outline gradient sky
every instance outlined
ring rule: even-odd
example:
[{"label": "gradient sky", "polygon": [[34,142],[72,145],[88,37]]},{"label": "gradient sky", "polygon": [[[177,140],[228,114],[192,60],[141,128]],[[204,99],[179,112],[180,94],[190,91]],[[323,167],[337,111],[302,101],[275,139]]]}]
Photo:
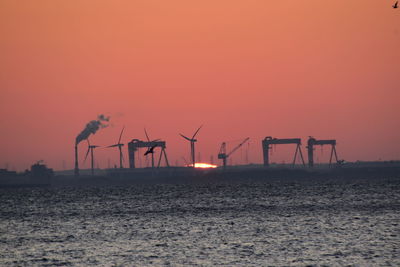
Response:
[{"label": "gradient sky", "polygon": [[[391,9],[392,1],[372,0],[341,0],[325,2],[320,0],[288,1],[182,0],[102,1],[98,0],[40,1],[1,0],[0,5],[0,117],[1,123],[0,168],[25,169],[37,160],[43,159],[52,168],[73,167],[74,140],[86,123],[102,113],[110,115],[112,124],[91,137],[91,142],[101,146],[115,144],[123,124],[126,128],[123,139],[125,143],[134,138],[144,139],[143,127],[147,127],[151,138],[164,138],[167,142],[167,151],[171,164],[182,164],[182,156],[189,158],[189,144],[178,133],[190,135],[203,123],[196,147],[203,162],[209,162],[212,154],[216,163],[220,142],[250,137],[251,143],[233,158],[234,163],[243,163],[243,155],[248,148],[249,162],[262,163],[261,139],[267,136],[283,138],[303,137],[304,150],[307,137],[311,135],[318,139],[337,139],[339,157],[346,160],[400,160],[400,10]],[[98,148],[96,152],[96,160],[100,167],[107,167],[108,158],[113,163],[118,161],[117,149]],[[290,161],[294,147],[276,147],[271,161]],[[317,148],[318,162],[326,161],[329,150],[327,146],[322,152]],[[80,158],[84,156],[87,144],[81,143]]]}]

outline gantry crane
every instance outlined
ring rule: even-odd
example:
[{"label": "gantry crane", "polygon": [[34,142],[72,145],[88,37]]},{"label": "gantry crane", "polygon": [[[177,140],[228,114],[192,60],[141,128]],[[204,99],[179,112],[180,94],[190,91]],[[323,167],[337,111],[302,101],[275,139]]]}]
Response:
[{"label": "gantry crane", "polygon": [[227,158],[231,155],[244,144],[249,140],[249,136],[248,138],[244,139],[241,143],[234,148],[228,153],[226,153],[226,142],[223,142],[221,145],[220,150],[218,155],[218,159],[222,159],[223,164],[223,168],[225,169],[227,164]]},{"label": "gantry crane", "polygon": [[327,145],[331,145],[331,152],[330,156],[329,167],[331,166],[332,160],[333,155],[334,155],[337,163],[341,163],[340,162],[338,159],[336,151],[336,140],[333,139],[329,140],[318,140],[310,136],[308,141],[308,145],[307,147],[308,151],[308,155],[309,167],[313,167],[314,165],[314,146],[317,145],[322,145],[320,146]]},{"label": "gantry crane", "polygon": [[295,165],[297,154],[299,153],[303,164],[305,167],[305,164],[300,146],[301,146],[301,139],[299,138],[283,139],[273,138],[269,136],[262,140],[262,144],[264,161],[264,166],[269,166],[269,151],[271,147],[270,148],[271,145],[284,144],[296,144],[296,150],[294,156],[293,162],[293,166]]},{"label": "gantry crane", "polygon": [[[162,156],[164,156],[165,162],[167,167],[169,167],[169,164],[166,152],[166,142],[164,141],[159,140],[147,141],[142,141],[138,139],[133,139],[132,141],[128,143],[128,147],[129,165],[131,169],[132,169],[136,168],[135,163],[135,152],[140,148],[146,148],[148,149],[146,153],[145,154],[153,153],[154,148],[161,148],[161,151],[158,162],[157,167],[160,167]],[[152,168],[154,168],[154,161],[152,161]]]}]

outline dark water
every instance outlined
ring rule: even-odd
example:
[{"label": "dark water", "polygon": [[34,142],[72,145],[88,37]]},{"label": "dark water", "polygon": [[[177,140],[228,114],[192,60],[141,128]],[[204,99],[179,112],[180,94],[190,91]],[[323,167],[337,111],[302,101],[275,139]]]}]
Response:
[{"label": "dark water", "polygon": [[212,266],[264,266],[313,265],[400,266],[400,178],[387,179],[278,180],[262,183],[159,185],[101,188],[88,187],[80,188],[0,189],[0,266],[86,266],[90,265],[111,266],[115,265],[130,266],[160,265],[183,266],[191,265]]}]

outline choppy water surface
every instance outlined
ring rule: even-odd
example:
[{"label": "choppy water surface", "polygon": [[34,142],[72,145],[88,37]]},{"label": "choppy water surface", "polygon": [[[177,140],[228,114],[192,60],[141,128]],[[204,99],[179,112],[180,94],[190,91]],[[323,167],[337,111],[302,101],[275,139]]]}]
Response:
[{"label": "choppy water surface", "polygon": [[361,179],[321,181],[285,180],[260,183],[160,185],[149,185],[126,187],[94,188],[0,189],[0,266],[58,265],[62,266],[115,265],[134,266],[155,265],[228,265],[256,266],[309,265],[386,265],[393,266],[400,265],[400,179]]}]

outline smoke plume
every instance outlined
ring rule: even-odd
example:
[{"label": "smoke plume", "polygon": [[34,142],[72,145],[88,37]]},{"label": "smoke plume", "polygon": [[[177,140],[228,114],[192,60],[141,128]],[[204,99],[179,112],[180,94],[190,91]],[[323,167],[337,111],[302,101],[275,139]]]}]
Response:
[{"label": "smoke plume", "polygon": [[101,114],[99,116],[98,114],[97,120],[93,120],[86,124],[86,126],[82,132],[76,137],[76,141],[75,145],[77,145],[82,141],[87,139],[90,135],[91,134],[95,134],[100,128],[104,128],[108,126],[107,122],[111,119],[109,118],[111,117]]}]

